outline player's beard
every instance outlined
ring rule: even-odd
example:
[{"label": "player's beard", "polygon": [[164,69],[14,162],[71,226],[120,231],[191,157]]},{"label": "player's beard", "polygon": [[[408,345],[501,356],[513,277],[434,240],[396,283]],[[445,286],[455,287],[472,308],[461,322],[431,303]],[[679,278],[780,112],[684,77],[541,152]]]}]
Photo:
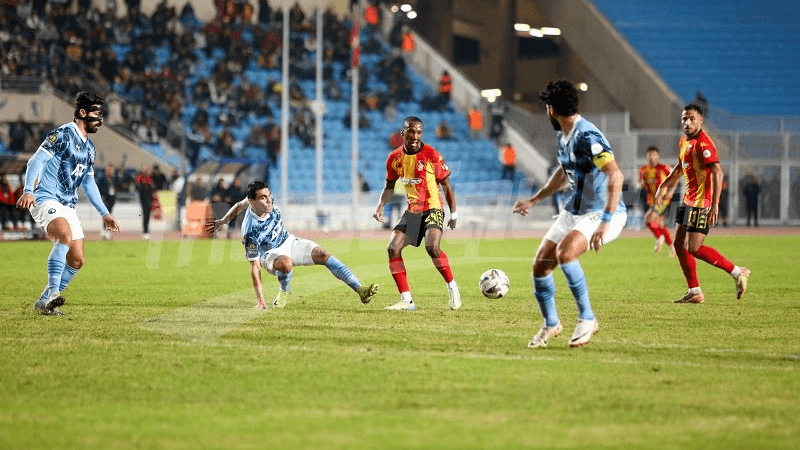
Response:
[{"label": "player's beard", "polygon": [[102,120],[100,121],[85,121],[85,126],[87,134],[88,133],[96,133],[102,125]]},{"label": "player's beard", "polygon": [[553,117],[549,116],[549,121],[550,119],[551,124],[555,131],[561,131],[561,127],[559,122]]}]

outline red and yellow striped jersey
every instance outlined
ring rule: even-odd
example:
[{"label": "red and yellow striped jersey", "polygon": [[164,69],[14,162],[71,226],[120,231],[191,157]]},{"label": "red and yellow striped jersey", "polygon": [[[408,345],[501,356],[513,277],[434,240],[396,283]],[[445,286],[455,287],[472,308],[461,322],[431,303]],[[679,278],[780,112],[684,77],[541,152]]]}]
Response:
[{"label": "red and yellow striped jersey", "polygon": [[386,165],[387,171],[387,180],[401,182],[404,186],[408,201],[408,210],[413,213],[420,213],[434,208],[443,210],[443,200],[442,193],[439,187],[439,183],[451,174],[441,154],[429,145],[423,144],[421,150],[413,155],[405,153],[403,146],[397,148],[388,156]]},{"label": "red and yellow striped jersey", "polygon": [[701,208],[707,208],[711,206],[712,200],[712,186],[711,165],[719,162],[715,144],[705,131],[701,130],[696,137],[690,139],[684,135],[679,142],[679,158],[686,184],[686,192],[683,200],[686,205]]},{"label": "red and yellow striped jersey", "polygon": [[[647,203],[649,206],[653,206],[655,202],[655,195],[659,186],[668,175],[670,171],[670,167],[663,163],[659,163],[654,166],[647,164],[640,167],[639,172],[639,179],[647,193]],[[670,199],[665,199],[664,203],[668,203]]]}]

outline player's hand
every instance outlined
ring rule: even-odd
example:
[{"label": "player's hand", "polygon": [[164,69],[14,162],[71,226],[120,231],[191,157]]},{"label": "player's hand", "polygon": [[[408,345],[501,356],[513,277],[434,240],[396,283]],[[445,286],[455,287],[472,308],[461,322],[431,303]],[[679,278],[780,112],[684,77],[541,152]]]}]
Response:
[{"label": "player's hand", "polygon": [[664,199],[666,192],[666,190],[662,190],[661,188],[658,188],[654,197],[654,204],[656,205],[660,205],[664,203]]},{"label": "player's hand", "polygon": [[221,228],[223,224],[221,218],[220,220],[208,219],[204,227],[204,231],[209,234],[213,234],[213,233]]},{"label": "player's hand", "polygon": [[108,215],[103,216],[103,220],[104,224],[106,230],[116,232],[120,232],[120,225],[117,219],[110,214],[106,214]]},{"label": "player's hand", "polygon": [[527,200],[521,200],[516,202],[513,209],[513,213],[517,213],[523,216],[528,216],[528,211],[533,205],[534,207],[534,202]]},{"label": "player's hand", "polygon": [[17,208],[28,210],[31,206],[36,206],[35,201],[33,194],[29,193],[24,193],[19,199],[16,204]]},{"label": "player's hand", "polygon": [[707,216],[707,221],[708,227],[712,227],[716,225],[718,221],[719,217],[718,205],[712,205],[709,209]]},{"label": "player's hand", "polygon": [[590,250],[594,250],[599,252],[604,243],[603,238],[608,227],[608,222],[601,222],[597,229],[591,237],[589,245],[590,245]]},{"label": "player's hand", "polygon": [[383,205],[382,205],[378,207],[373,215],[373,218],[377,221],[381,223],[384,223],[383,210]]},{"label": "player's hand", "polygon": [[454,218],[451,217],[448,222],[448,227],[452,230],[454,230],[456,228],[457,220],[458,219]]}]

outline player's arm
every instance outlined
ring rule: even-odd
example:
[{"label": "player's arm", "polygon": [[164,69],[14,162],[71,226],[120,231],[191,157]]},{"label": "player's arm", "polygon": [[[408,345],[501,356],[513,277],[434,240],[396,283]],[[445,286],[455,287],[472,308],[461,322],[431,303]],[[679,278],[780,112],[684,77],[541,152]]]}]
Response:
[{"label": "player's arm", "polygon": [[96,209],[103,219],[104,224],[107,230],[119,232],[120,228],[119,222],[112,216],[103,202],[95,180],[93,170],[89,169],[87,172],[82,181],[82,186],[87,198],[94,208]]},{"label": "player's arm", "polygon": [[448,222],[448,226],[451,230],[455,229],[457,220],[456,201],[453,187],[449,180],[449,176],[439,182],[442,187],[444,192],[444,196],[449,206],[450,212],[450,218]]},{"label": "player's arm", "polygon": [[613,158],[609,159],[606,156],[601,167],[598,163],[598,159],[596,156],[595,163],[607,177],[606,196],[606,203],[601,214],[601,223],[591,237],[589,244],[590,248],[599,251],[603,244],[603,239],[609,223],[620,201],[624,177],[616,162]]},{"label": "player's arm", "polygon": [[672,193],[674,192],[679,182],[682,171],[681,163],[679,160],[678,162],[659,186],[656,192],[655,199],[656,204],[659,204],[663,202],[665,198],[671,198]]},{"label": "player's arm", "polygon": [[723,170],[719,163],[712,163],[710,167],[712,174],[712,202],[707,217],[709,227],[714,226],[718,222],[719,214],[719,205],[721,193],[721,189],[724,175]]},{"label": "player's arm", "polygon": [[264,300],[262,283],[260,269],[260,265],[258,259],[250,261],[250,268],[252,281],[257,300],[257,305],[255,306],[259,309],[266,309],[267,307],[265,300]]},{"label": "player's arm", "polygon": [[523,216],[527,216],[529,209],[533,206],[562,188],[566,178],[563,167],[559,166],[559,168],[553,172],[543,187],[538,191],[528,200],[521,200],[516,203],[513,209],[513,213],[518,213]]},{"label": "player's arm", "polygon": [[45,163],[53,156],[40,147],[29,160],[27,164],[25,179],[25,185],[23,190],[23,194],[17,201],[17,207],[23,209],[28,209],[35,204],[33,193],[33,190],[37,179],[39,179],[45,164]]},{"label": "player's arm", "polygon": [[380,197],[379,202],[373,215],[373,216],[377,221],[382,223],[384,222],[383,213],[384,208],[385,204],[389,201],[393,194],[395,185],[397,180],[391,180],[387,179],[383,190]]},{"label": "player's arm", "polygon": [[246,210],[249,205],[248,199],[244,198],[231,207],[222,218],[214,220],[209,220],[206,224],[205,228],[207,233],[212,233],[220,229],[225,224],[229,223],[237,216]]}]

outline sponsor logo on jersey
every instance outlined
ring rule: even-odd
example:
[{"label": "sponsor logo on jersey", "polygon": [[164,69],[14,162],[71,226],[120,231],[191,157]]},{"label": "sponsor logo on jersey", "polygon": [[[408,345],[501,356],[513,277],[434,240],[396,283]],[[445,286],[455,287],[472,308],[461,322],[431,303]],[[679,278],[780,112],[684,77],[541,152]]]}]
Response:
[{"label": "sponsor logo on jersey", "polygon": [[708,158],[712,155],[711,154],[710,150],[707,150],[707,149],[703,151],[703,154],[704,158]]},{"label": "sponsor logo on jersey", "polygon": [[408,178],[402,177],[401,180],[404,185],[412,184],[413,185],[420,184],[422,183],[422,179],[418,178]]}]

